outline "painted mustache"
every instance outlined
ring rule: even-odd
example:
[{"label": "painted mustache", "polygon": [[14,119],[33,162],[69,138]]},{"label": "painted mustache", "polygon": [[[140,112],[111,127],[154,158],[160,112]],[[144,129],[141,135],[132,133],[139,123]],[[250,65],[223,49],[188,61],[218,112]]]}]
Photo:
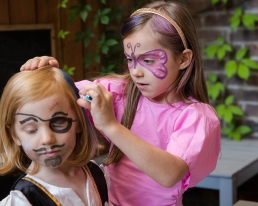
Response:
[{"label": "painted mustache", "polygon": [[[38,152],[47,151],[47,148],[45,147],[43,147],[39,149],[33,149],[33,151],[37,153]],[[49,148],[52,150],[56,148],[61,148],[65,146],[65,144],[61,144],[63,145],[54,145]]]}]

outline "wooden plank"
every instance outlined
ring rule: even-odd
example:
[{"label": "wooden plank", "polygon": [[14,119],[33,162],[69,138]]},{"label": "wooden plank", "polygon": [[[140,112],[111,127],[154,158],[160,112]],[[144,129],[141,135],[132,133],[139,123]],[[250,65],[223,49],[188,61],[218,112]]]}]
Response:
[{"label": "wooden plank", "polygon": [[[60,29],[71,32],[67,35],[65,39],[61,40],[61,50],[63,51],[62,56],[62,62],[70,67],[76,67],[75,73],[74,76],[72,76],[75,81],[78,81],[84,79],[83,52],[83,46],[82,42],[75,43],[75,33],[82,30],[82,22],[78,17],[75,21],[71,22],[73,23],[69,22],[69,13],[68,9],[64,9],[60,9]],[[77,0],[70,0],[68,4],[67,3],[67,8],[71,6],[76,4]],[[63,66],[62,64],[61,67]]]},{"label": "wooden plank", "polygon": [[258,206],[258,202],[254,202],[242,200],[240,200],[233,205],[234,206]]},{"label": "wooden plank", "polygon": [[61,47],[61,39],[58,38],[58,32],[60,29],[60,25],[59,27],[60,22],[60,18],[59,17],[60,13],[60,9],[58,9],[58,3],[61,1],[45,0],[36,0],[36,15],[37,23],[43,23],[52,24],[53,26],[52,40],[53,39],[54,39],[52,47],[53,52],[52,55],[53,56],[59,61],[60,65],[62,65],[62,60],[61,56],[62,52]]},{"label": "wooden plank", "polygon": [[36,23],[35,6],[35,0],[9,0],[10,18],[10,24],[32,24]]},{"label": "wooden plank", "polygon": [[0,24],[9,24],[10,21],[9,16],[9,9],[8,0],[0,0]]}]

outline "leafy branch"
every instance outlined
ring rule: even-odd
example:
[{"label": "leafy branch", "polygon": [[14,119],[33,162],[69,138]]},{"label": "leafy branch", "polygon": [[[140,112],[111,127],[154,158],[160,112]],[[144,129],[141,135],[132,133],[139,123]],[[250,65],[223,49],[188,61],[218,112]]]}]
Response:
[{"label": "leafy branch", "polygon": [[[219,102],[219,98],[223,100],[223,101],[215,106],[218,115],[222,122],[222,133],[232,139],[237,140],[241,140],[243,136],[244,136],[252,132],[252,130],[249,126],[245,125],[237,125],[235,117],[242,118],[244,114],[241,108],[235,103],[235,99],[233,95],[227,95],[226,92],[229,80],[235,76],[246,81],[249,79],[250,74],[250,70],[258,70],[258,63],[250,58],[248,50],[246,47],[236,50],[231,44],[226,42],[222,37],[218,37],[216,42],[214,44],[210,44],[205,47],[204,51],[207,58],[214,58],[223,63],[224,63],[224,72],[226,76],[226,80],[220,81],[217,75],[213,73],[208,73],[207,84],[208,92],[209,96],[215,103]],[[229,20],[232,30],[236,30],[238,27],[243,26],[251,30],[254,28],[255,24],[258,20],[258,16],[253,14],[245,14],[241,8],[236,8],[233,15]],[[222,3],[226,4],[228,0],[212,0],[212,4]],[[229,58],[233,55],[233,59]]]}]

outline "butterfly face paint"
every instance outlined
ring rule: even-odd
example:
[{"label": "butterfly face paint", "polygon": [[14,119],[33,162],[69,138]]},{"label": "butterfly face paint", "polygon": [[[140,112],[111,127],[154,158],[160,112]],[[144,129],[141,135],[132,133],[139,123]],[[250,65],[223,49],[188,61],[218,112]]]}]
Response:
[{"label": "butterfly face paint", "polygon": [[136,59],[135,52],[136,48],[139,47],[140,47],[140,43],[137,43],[134,47],[134,49],[131,44],[132,43],[128,43],[127,46],[127,48],[131,49],[131,53],[130,55],[125,52],[124,52],[126,57],[128,61],[128,68],[130,69],[134,68],[135,69],[138,63],[153,73],[154,76],[160,79],[164,79],[167,75],[167,69],[165,65],[167,61],[167,55],[165,51],[160,49],[149,51],[141,55],[139,55]]}]

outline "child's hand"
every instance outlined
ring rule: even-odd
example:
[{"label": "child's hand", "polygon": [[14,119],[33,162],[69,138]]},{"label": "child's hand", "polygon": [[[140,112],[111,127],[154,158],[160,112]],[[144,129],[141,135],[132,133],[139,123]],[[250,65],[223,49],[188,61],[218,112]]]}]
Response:
[{"label": "child's hand", "polygon": [[113,97],[111,93],[107,91],[105,87],[98,83],[91,83],[93,84],[88,84],[83,87],[80,91],[79,93],[84,96],[89,95],[92,99],[90,103],[88,100],[82,98],[78,99],[77,103],[81,106],[89,110],[90,110],[93,121],[96,128],[104,132],[107,127],[113,123],[117,123],[117,121],[114,113],[113,104]]},{"label": "child's hand", "polygon": [[26,63],[21,66],[20,71],[30,70],[34,70],[40,67],[50,65],[54,67],[59,67],[59,63],[58,62],[55,58],[48,56],[42,56],[40,57],[35,57],[31,59],[29,59]]}]

